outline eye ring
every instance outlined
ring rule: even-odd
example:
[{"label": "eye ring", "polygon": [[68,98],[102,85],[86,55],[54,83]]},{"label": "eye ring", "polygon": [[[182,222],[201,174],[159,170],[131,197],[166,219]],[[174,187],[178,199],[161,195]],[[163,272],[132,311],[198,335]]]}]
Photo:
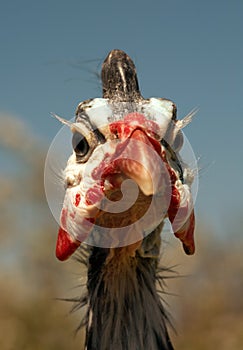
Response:
[{"label": "eye ring", "polygon": [[77,132],[74,132],[72,139],[72,146],[75,152],[77,162],[86,162],[91,152],[91,148],[86,138],[81,134]]}]

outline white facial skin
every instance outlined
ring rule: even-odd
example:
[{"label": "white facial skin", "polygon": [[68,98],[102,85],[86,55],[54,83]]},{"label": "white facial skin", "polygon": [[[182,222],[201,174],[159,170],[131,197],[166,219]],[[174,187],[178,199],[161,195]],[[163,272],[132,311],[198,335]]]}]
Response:
[{"label": "white facial skin", "polygon": [[[66,191],[60,219],[60,226],[74,241],[81,242],[85,241],[89,243],[94,243],[92,232],[101,230],[104,235],[108,232],[113,237],[114,245],[120,246],[130,244],[141,239],[141,227],[145,235],[152,231],[168,214],[172,194],[171,179],[172,173],[176,178],[174,185],[180,199],[176,217],[172,225],[174,232],[179,231],[187,221],[193,209],[193,202],[191,192],[191,185],[193,181],[192,171],[184,164],[177,166],[180,160],[177,156],[183,142],[183,136],[181,130],[190,120],[192,116],[190,115],[183,120],[172,121],[173,103],[167,100],[152,98],[135,106],[138,117],[130,111],[126,112],[127,106],[123,106],[113,110],[106,99],[95,99],[78,105],[85,113],[84,118],[78,116],[74,124],[57,117],[63,123],[69,126],[74,135],[80,135],[80,139],[76,143],[76,149],[70,157],[64,172]],[[119,237],[114,240],[117,233],[110,233],[115,230],[118,232],[119,227],[112,228],[97,227],[97,222],[102,222],[101,209],[115,213],[117,209],[125,212],[127,203],[135,203],[138,197],[136,210],[147,205],[146,200],[152,197],[152,201],[148,207],[148,213],[139,218],[131,225],[126,225],[126,241],[118,242],[125,233],[124,229]],[[105,197],[107,193],[117,190],[116,186],[119,182],[119,192],[121,188],[121,182],[131,178],[135,183],[123,191],[123,201],[111,201]],[[119,135],[113,132],[111,125],[117,123],[123,128]],[[78,155],[80,145],[85,148],[88,144],[88,152],[82,156]],[[124,146],[129,138],[135,138],[122,152],[118,148]],[[114,164],[115,174],[109,175],[109,167]],[[104,136],[102,142],[97,138],[95,130]],[[104,240],[101,246],[109,246],[110,241]],[[126,113],[122,116],[116,111],[120,109]],[[94,176],[97,169],[101,169],[99,176]],[[82,144],[82,137],[88,142],[86,146]],[[166,154],[167,166],[163,160],[163,154]],[[120,215],[120,222],[126,219]],[[163,138],[167,144],[160,143]],[[106,171],[108,177],[102,177]],[[124,167],[122,158],[126,159]],[[119,123],[125,121],[121,126]],[[181,234],[185,236],[184,230]],[[132,167],[131,172],[128,167]]]}]

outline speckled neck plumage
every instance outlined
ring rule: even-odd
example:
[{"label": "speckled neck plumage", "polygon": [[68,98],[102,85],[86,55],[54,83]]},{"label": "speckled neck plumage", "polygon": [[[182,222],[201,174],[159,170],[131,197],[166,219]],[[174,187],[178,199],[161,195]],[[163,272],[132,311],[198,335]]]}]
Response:
[{"label": "speckled neck plumage", "polygon": [[162,271],[158,268],[160,245],[160,238],[161,224],[155,231],[145,238],[142,244],[136,251],[135,256],[131,255],[128,247],[118,248],[114,250],[98,248],[92,248],[88,268],[88,291],[89,297],[88,316],[89,322],[87,327],[86,344],[86,349],[91,350],[102,350],[106,349],[127,350],[173,350],[166,325],[169,321],[156,289],[156,282],[157,274]]}]

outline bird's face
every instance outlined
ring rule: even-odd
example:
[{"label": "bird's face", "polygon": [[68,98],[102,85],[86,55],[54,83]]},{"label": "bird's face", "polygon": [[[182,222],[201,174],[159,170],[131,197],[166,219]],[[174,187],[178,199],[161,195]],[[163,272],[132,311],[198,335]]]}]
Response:
[{"label": "bird's face", "polygon": [[73,153],[70,157],[64,172],[66,192],[60,218],[60,227],[57,240],[56,255],[61,260],[65,260],[77,249],[81,242],[102,247],[115,247],[126,246],[141,242],[145,236],[151,232],[166,218],[170,220],[175,235],[181,239],[186,253],[190,254],[194,253],[194,242],[193,238],[194,224],[193,202],[191,192],[191,187],[193,179],[192,172],[182,161],[179,154],[183,141],[182,127],[184,121],[176,121],[173,116],[174,104],[168,100],[151,98],[134,103],[128,102],[110,103],[108,99],[94,99],[81,103],[78,107],[76,119],[74,123],[67,122],[60,118],[63,123],[68,124],[73,134]]}]

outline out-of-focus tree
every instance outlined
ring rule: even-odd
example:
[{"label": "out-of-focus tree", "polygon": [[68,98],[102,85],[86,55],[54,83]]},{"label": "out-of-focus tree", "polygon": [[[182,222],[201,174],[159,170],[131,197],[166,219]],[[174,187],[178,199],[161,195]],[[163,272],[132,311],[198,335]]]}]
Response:
[{"label": "out-of-focus tree", "polygon": [[45,155],[47,150],[42,142],[36,138],[26,124],[18,118],[2,115],[0,119],[0,145],[2,157],[0,167],[0,215],[1,219],[0,246],[0,261],[1,265],[0,286],[1,295],[0,302],[0,327],[1,331],[0,346],[1,350],[23,349],[27,350],[42,349],[78,349],[82,340],[82,332],[74,338],[74,331],[78,324],[77,317],[68,316],[70,305],[56,299],[69,296],[74,293],[69,289],[79,283],[75,271],[78,267],[71,261],[64,265],[57,262],[54,254],[57,225],[51,215],[45,199],[43,180]]}]

